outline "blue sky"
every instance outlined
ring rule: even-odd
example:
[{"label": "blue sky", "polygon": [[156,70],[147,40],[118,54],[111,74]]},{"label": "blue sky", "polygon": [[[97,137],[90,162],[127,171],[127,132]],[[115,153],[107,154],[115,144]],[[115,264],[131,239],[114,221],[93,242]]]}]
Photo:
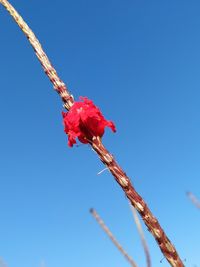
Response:
[{"label": "blue sky", "polygon": [[[26,1],[13,0],[12,3],[23,16],[38,37],[60,76],[67,84],[76,99],[80,96],[87,96],[99,106],[106,118],[114,121],[117,128],[116,135],[107,130],[103,141],[130,177],[136,189],[144,198],[171,240],[175,245],[182,259],[186,259],[186,267],[200,266],[199,251],[199,225],[200,213],[187,199],[185,192],[189,190],[200,198],[200,139],[200,114],[199,110],[200,86],[200,1],[168,1],[108,0],[94,1],[90,0]],[[10,267],[33,267],[40,266],[53,267],[84,267],[129,266],[99,227],[89,213],[89,208],[93,207],[97,210],[123,246],[129,252],[140,267],[145,266],[145,258],[126,198],[110,174],[105,171],[101,175],[97,175],[104,167],[87,145],[81,145],[72,149],[67,147],[67,137],[64,133],[62,122],[62,104],[43,71],[26,39],[4,9],[0,7],[0,71],[1,78],[0,117],[1,124],[0,153],[0,208],[1,212],[0,227],[0,255]],[[160,262],[162,255],[152,237],[144,226],[145,235],[149,245],[153,266],[168,266],[166,261]]]}]

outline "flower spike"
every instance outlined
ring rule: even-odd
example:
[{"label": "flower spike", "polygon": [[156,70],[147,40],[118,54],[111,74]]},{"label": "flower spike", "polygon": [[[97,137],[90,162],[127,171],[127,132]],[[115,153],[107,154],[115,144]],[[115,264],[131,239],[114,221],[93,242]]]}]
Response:
[{"label": "flower spike", "polygon": [[[88,142],[104,164],[110,171],[121,188],[124,192],[131,203],[137,210],[149,230],[157,242],[163,254],[171,266],[176,267],[185,267],[175,248],[167,236],[157,220],[152,213],[142,197],[138,194],[132,184],[130,179],[118,164],[111,153],[105,148],[101,141],[101,138],[104,132],[104,128],[108,126],[115,132],[115,128],[113,123],[105,120],[104,117],[97,112],[97,118],[99,116],[101,123],[98,124],[92,123],[93,127],[86,129],[85,124],[92,124],[88,121],[95,120],[95,116],[92,116],[92,120],[89,116],[83,117],[84,123],[78,124],[79,129],[78,133],[72,129],[67,130],[70,144],[73,145],[77,136],[83,143]],[[43,50],[37,38],[23,19],[10,3],[6,0],[0,0],[0,3],[4,6],[27,37],[33,48],[45,72],[53,84],[55,89],[60,96],[66,109],[70,110],[73,106],[74,101],[72,96],[65,85],[60,79]],[[94,130],[95,124],[97,128],[97,131]]]}]

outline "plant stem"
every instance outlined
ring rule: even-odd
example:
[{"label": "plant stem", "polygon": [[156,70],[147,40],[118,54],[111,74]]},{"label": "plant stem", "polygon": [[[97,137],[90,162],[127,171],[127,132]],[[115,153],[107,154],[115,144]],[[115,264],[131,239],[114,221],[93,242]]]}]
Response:
[{"label": "plant stem", "polygon": [[128,203],[130,203],[130,207],[133,215],[136,226],[141,239],[142,245],[143,246],[146,258],[147,267],[151,267],[151,260],[149,251],[148,247],[144,234],[142,227],[142,226],[138,217],[136,209],[132,206],[130,202]]},{"label": "plant stem", "polygon": [[191,192],[188,192],[186,193],[187,195],[195,206],[199,209],[200,209],[200,202],[195,195]]},{"label": "plant stem", "polygon": [[179,256],[175,248],[164,232],[158,221],[154,216],[143,199],[136,191],[132,185],[130,179],[118,164],[111,153],[106,149],[102,143],[100,138],[96,137],[98,138],[93,138],[93,142],[91,144],[92,147],[96,152],[99,156],[100,160],[106,165],[114,177],[116,181],[120,186],[129,200],[130,200],[132,206],[136,208],[147,227],[154,237],[158,244],[162,252],[169,263],[174,267],[183,267],[184,265]]},{"label": "plant stem", "polygon": [[98,223],[108,236],[113,243],[126,259],[130,264],[133,267],[137,267],[136,263],[134,261],[123,248],[120,244],[116,239],[112,233],[106,225],[99,215],[94,209],[90,209],[90,213],[91,213]]},{"label": "plant stem", "polygon": [[[107,166],[117,182],[125,193],[127,197],[140,214],[148,229],[152,234],[157,242],[161,250],[168,261],[173,267],[182,267],[184,266],[175,248],[170,241],[164,232],[157,220],[153,215],[147,205],[143,199],[136,191],[132,185],[130,180],[125,173],[117,163],[114,158],[106,149],[103,145],[99,137],[93,139],[91,146],[96,152],[103,163]],[[74,103],[73,96],[69,92],[66,86],[62,80],[58,76],[56,71],[50,62],[47,56],[44,52],[38,40],[32,31],[22,18],[10,3],[6,0],[0,0],[0,2],[7,10],[24,33],[28,39],[32,46],[45,72],[53,84],[55,89],[60,96],[64,104],[64,106],[68,111]]]}]

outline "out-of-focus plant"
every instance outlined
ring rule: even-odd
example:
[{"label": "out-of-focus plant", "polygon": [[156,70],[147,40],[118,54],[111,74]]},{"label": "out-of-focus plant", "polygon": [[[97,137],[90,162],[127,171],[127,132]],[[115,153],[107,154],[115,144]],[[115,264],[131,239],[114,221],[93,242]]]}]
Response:
[{"label": "out-of-focus plant", "polygon": [[132,267],[137,267],[136,263],[134,261],[125,250],[122,246],[117,240],[105,223],[95,209],[91,208],[90,211],[90,212],[92,215],[96,220],[100,226],[104,231],[110,239],[112,242],[125,258],[129,263]]},{"label": "out-of-focus plant", "polygon": [[196,196],[191,192],[186,192],[186,193],[188,197],[195,206],[199,209],[200,209],[200,202]]},{"label": "out-of-focus plant", "polygon": [[138,232],[140,236],[142,245],[145,253],[146,259],[146,261],[147,267],[151,267],[151,260],[149,251],[148,247],[144,234],[142,227],[142,226],[138,217],[136,209],[131,205],[130,206],[131,210],[133,215],[136,226],[137,226]]}]

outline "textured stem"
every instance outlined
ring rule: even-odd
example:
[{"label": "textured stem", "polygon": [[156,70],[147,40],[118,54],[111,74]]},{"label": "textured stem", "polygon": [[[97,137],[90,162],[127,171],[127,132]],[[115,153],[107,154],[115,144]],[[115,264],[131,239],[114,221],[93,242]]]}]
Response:
[{"label": "textured stem", "polygon": [[113,243],[126,259],[130,264],[133,267],[137,267],[136,263],[134,261],[123,248],[116,239],[112,233],[106,225],[99,215],[94,209],[90,209],[90,213],[91,213],[98,223],[108,236]]},{"label": "textured stem", "polygon": [[7,10],[13,18],[25,35],[27,37],[33,48],[37,57],[41,64],[46,74],[49,78],[53,85],[55,89],[61,97],[64,104],[64,106],[68,111],[70,108],[73,104],[73,96],[71,95],[63,81],[59,78],[57,73],[53,66],[49,60],[42,47],[35,35],[23,19],[11,4],[6,0],[0,0],[0,2]]},{"label": "textured stem", "polygon": [[136,209],[131,205],[131,202],[130,205],[131,209],[134,219],[135,223],[139,233],[141,239],[142,245],[143,246],[146,258],[147,267],[151,267],[151,260],[149,251],[147,243],[145,239],[144,233],[139,219],[137,213]]},{"label": "textured stem", "polygon": [[[123,190],[133,206],[137,209],[142,218],[149,230],[152,234],[156,240],[161,250],[168,261],[173,267],[180,267],[184,266],[175,249],[161,227],[157,220],[153,215],[140,195],[137,193],[132,185],[130,180],[117,163],[114,159],[112,155],[108,152],[101,142],[100,138],[95,138],[91,144],[92,148],[96,151],[103,163],[107,166],[114,177]],[[66,86],[62,80],[58,76],[55,69],[54,69],[47,56],[44,52],[38,40],[34,34],[18,13],[7,0],[0,0],[0,2],[8,11],[15,21],[19,26],[26,36],[31,44],[45,72],[53,84],[55,89],[60,96],[64,104],[64,106],[68,111],[74,103],[73,96],[69,92]]]},{"label": "textured stem", "polygon": [[174,267],[183,267],[184,265],[179,256],[175,248],[168,238],[163,230],[160,225],[158,221],[153,215],[147,205],[143,199],[136,191],[132,185],[130,179],[118,164],[113,157],[103,145],[100,138],[96,137],[98,138],[93,138],[93,142],[91,144],[92,147],[96,152],[99,156],[100,160],[107,166],[117,182],[120,186],[133,206],[136,208],[142,218],[148,229],[152,234],[157,242],[162,252],[170,264]]}]

